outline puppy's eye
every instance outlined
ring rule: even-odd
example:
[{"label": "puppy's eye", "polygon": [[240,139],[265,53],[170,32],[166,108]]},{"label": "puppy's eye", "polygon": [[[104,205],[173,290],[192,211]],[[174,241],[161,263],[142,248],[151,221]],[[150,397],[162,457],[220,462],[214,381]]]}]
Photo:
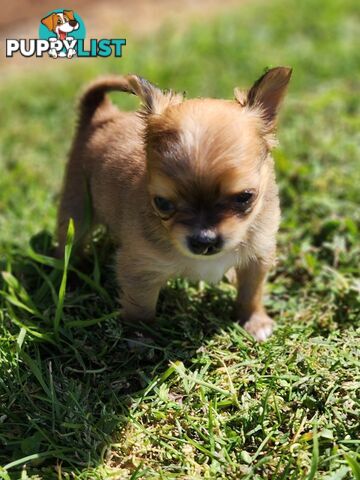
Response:
[{"label": "puppy's eye", "polygon": [[252,199],[254,194],[253,192],[249,190],[245,190],[245,191],[239,193],[235,195],[234,200],[236,203],[241,204],[249,204]]},{"label": "puppy's eye", "polygon": [[58,25],[61,25],[62,23],[61,19],[58,19],[57,22]]},{"label": "puppy's eye", "polygon": [[171,201],[166,199],[166,198],[158,196],[155,196],[153,200],[155,206],[158,211],[163,214],[167,215],[167,216],[172,214],[175,210],[175,206]]},{"label": "puppy's eye", "polygon": [[245,190],[233,196],[233,203],[235,208],[240,211],[245,212],[250,208],[253,201],[255,197],[255,192],[252,190]]}]

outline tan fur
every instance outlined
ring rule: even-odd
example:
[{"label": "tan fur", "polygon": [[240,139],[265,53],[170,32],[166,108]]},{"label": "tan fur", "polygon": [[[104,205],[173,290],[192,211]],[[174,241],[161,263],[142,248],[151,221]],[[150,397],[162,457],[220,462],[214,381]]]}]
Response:
[{"label": "tan fur", "polygon": [[[280,219],[278,193],[270,150],[275,145],[274,131],[277,112],[290,78],[291,69],[279,66],[264,74],[247,93],[236,90],[236,100],[194,99],[186,100],[170,91],[164,92],[140,77],[133,75],[100,79],[87,89],[81,100],[79,124],[67,167],[58,218],[59,255],[63,252],[69,218],[75,219],[77,244],[81,246],[90,227],[86,222],[86,199],[91,198],[93,213],[92,226],[100,223],[106,225],[117,248],[116,267],[125,318],[136,320],[154,320],[159,291],[169,278],[180,276],[217,282],[232,266],[236,269],[239,288],[238,301],[238,318],[247,330],[259,340],[264,340],[271,332],[273,323],[262,306],[262,293],[267,271],[274,262],[277,231]],[[224,244],[220,252],[213,255],[191,253],[188,238],[200,229],[215,232],[223,239]],[[106,98],[105,92],[117,90],[139,95],[144,105],[138,113],[122,113]],[[244,191],[252,191],[253,200],[246,212],[239,209],[234,196]],[[158,195],[172,202],[174,210],[169,214],[159,211],[154,199]]]}]

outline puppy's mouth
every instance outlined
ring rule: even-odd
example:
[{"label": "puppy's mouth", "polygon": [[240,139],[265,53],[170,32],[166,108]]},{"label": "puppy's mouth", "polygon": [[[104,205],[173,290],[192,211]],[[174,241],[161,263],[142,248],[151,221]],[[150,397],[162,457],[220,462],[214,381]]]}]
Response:
[{"label": "puppy's mouth", "polygon": [[61,41],[62,39],[62,41],[66,39],[67,35],[67,32],[65,32],[59,29],[58,31],[60,39]]},{"label": "puppy's mouth", "polygon": [[205,247],[201,249],[197,249],[197,251],[194,251],[194,249],[190,249],[191,253],[196,254],[194,255],[209,256],[214,255],[220,252],[222,250],[217,248],[216,248],[213,246],[208,246],[210,247]]}]

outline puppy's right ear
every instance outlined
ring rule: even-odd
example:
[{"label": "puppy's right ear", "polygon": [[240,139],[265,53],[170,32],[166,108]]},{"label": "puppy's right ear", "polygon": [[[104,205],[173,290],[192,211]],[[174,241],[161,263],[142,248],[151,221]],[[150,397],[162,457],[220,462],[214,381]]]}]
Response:
[{"label": "puppy's right ear", "polygon": [[57,16],[55,13],[53,13],[48,16],[42,19],[41,22],[43,24],[51,31],[54,31],[56,26]]},{"label": "puppy's right ear", "polygon": [[127,78],[133,94],[136,94],[142,101],[144,112],[146,114],[160,114],[170,105],[180,104],[183,100],[183,96],[170,90],[164,91],[160,89],[142,77],[135,75],[130,75],[125,78]]}]

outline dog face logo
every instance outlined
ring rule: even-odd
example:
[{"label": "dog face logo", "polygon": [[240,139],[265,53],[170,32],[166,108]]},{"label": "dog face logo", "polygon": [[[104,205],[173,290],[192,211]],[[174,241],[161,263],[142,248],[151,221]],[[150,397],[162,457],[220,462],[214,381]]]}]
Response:
[{"label": "dog face logo", "polygon": [[34,39],[14,38],[10,39],[6,39],[6,58],[12,58],[14,54],[18,54],[24,57],[41,57],[48,55],[53,58],[65,58],[70,59],[75,56],[81,58],[108,57],[113,56],[122,58],[123,48],[126,44],[126,38],[91,38],[85,43],[86,31],[84,23],[81,17],[74,10],[60,9],[56,9],[49,12],[40,20],[38,33],[40,38]]},{"label": "dog face logo", "polygon": [[40,38],[50,40],[53,42],[56,40],[64,44],[64,48],[60,50],[57,48],[50,48],[49,55],[54,58],[62,57],[71,58],[77,54],[77,51],[75,47],[77,40],[85,38],[85,28],[81,19],[73,10],[58,9],[51,12],[48,15],[41,19],[39,34]]},{"label": "dog face logo", "polygon": [[63,10],[63,13],[52,13],[48,16],[42,19],[41,22],[44,25],[52,32],[56,33],[58,39],[65,40],[68,34],[73,31],[79,29],[79,22],[74,18],[74,14],[72,10]]}]

